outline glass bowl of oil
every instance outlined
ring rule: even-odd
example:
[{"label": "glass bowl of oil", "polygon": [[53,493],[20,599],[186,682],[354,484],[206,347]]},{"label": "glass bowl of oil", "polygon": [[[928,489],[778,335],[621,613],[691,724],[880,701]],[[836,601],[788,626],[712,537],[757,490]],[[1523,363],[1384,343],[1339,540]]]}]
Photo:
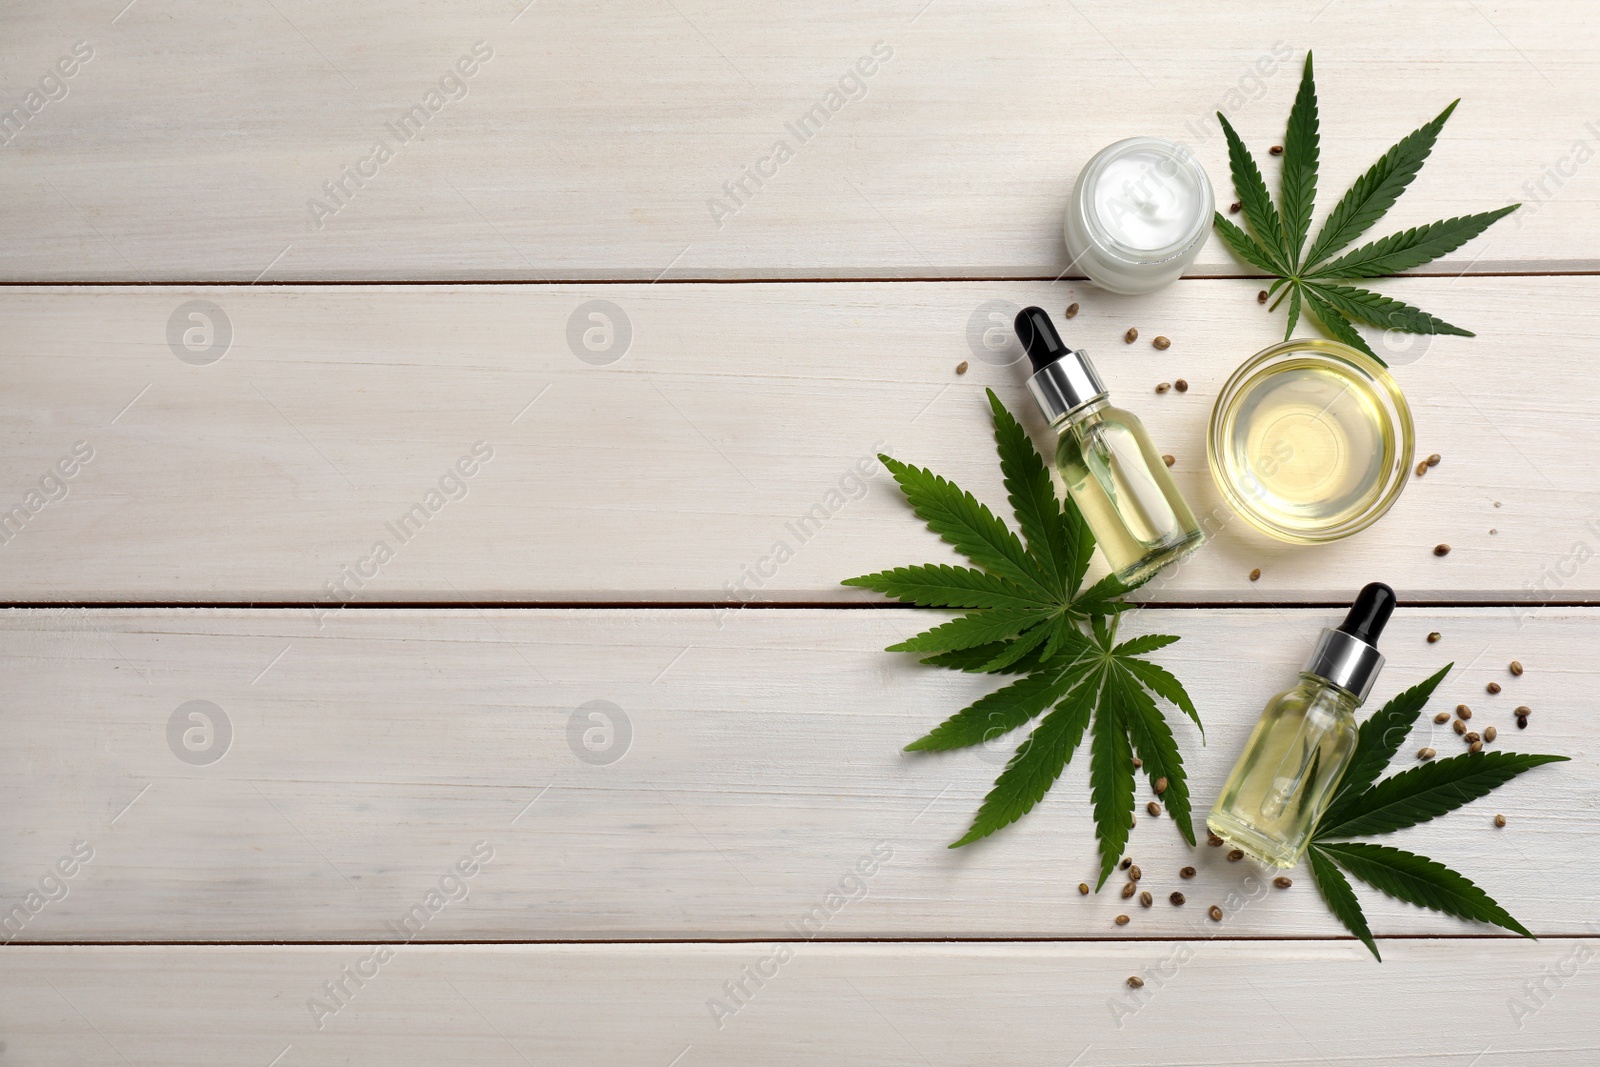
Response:
[{"label": "glass bowl of oil", "polygon": [[1400,495],[1413,460],[1414,438],[1410,409],[1397,383],[1380,363],[1350,346],[1329,340],[1302,338],[1271,346],[1245,361],[1226,382],[1213,409],[1207,444],[1208,461],[1215,482],[1229,506],[1256,528],[1282,541],[1305,544],[1330,542],[1363,530],[1387,512]]}]

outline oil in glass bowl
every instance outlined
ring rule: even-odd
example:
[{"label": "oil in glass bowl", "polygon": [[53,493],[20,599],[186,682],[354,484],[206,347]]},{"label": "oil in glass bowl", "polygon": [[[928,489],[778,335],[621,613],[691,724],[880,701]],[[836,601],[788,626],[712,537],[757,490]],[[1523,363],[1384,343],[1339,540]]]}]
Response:
[{"label": "oil in glass bowl", "polygon": [[1409,410],[1397,386],[1381,366],[1358,351],[1333,342],[1306,339],[1272,347],[1244,364],[1225,387],[1214,411],[1208,448],[1213,474],[1230,505],[1255,526],[1282,540],[1307,544],[1332,540],[1363,529],[1387,510],[1403,487],[1413,448]]}]

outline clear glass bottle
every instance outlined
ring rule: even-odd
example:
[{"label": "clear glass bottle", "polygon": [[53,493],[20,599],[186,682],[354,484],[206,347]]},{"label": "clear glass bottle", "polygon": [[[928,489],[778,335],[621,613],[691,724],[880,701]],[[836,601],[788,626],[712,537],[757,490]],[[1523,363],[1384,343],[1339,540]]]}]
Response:
[{"label": "clear glass bottle", "polygon": [[1339,628],[1324,630],[1296,685],[1272,699],[1261,716],[1207,818],[1207,828],[1252,857],[1273,867],[1288,868],[1297,865],[1348,767],[1358,737],[1354,711],[1365,700],[1385,660],[1375,645],[1396,604],[1394,590],[1380,582],[1364,586]]},{"label": "clear glass bottle", "polygon": [[1118,579],[1131,586],[1198,548],[1205,536],[1142,423],[1134,414],[1109,404],[1107,392],[1083,351],[1066,348],[1044,309],[1029,306],[1018,314],[1014,325],[1035,369],[1028,386],[1059,437],[1055,461],[1066,487]]}]

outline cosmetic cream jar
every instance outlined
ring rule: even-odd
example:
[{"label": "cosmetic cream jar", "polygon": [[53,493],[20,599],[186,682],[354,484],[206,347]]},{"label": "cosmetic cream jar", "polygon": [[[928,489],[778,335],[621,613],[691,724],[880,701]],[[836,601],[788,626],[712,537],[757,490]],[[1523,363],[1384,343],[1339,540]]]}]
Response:
[{"label": "cosmetic cream jar", "polygon": [[1213,190],[1203,169],[1186,147],[1156,137],[1135,137],[1116,142],[1097,153],[1083,169],[1074,188],[1063,228],[1072,271],[1081,271],[1095,284],[1112,292],[1137,295],[1155,291],[1176,280],[1195,259],[1210,230],[1214,208]]}]

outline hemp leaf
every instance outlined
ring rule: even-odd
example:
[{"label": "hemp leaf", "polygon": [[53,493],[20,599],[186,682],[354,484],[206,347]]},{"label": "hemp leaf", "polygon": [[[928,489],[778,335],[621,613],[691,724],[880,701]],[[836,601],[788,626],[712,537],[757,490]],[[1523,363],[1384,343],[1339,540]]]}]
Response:
[{"label": "hemp leaf", "polygon": [[921,607],[956,609],[967,612],[887,649],[921,654],[925,663],[964,671],[1024,675],[1019,680],[986,695],[906,747],[908,751],[944,751],[987,743],[1044,715],[1001,772],[966,834],[949,847],[956,848],[987,836],[1022,818],[1043,798],[1089,732],[1091,794],[1101,858],[1100,887],[1122,856],[1133,823],[1135,755],[1158,790],[1185,841],[1196,844],[1186,777],[1176,740],[1155,698],[1174,704],[1203,731],[1194,703],[1175,676],[1142,656],[1179,640],[1172,635],[1144,635],[1117,643],[1116,634],[1128,587],[1109,576],[1087,588],[1082,587],[1095,542],[1075,503],[1058,501],[1046,466],[1022,427],[992,391],[988,392],[1003,480],[1022,538],[969,493],[930,471],[880,455],[919,518],[978,567],[934,564],[896,568],[843,581]]},{"label": "hemp leaf", "polygon": [[1434,860],[1388,846],[1338,839],[1394,832],[1436,818],[1483,796],[1533,767],[1568,759],[1563,756],[1481,751],[1419,764],[1373,784],[1405,740],[1434,689],[1451,669],[1451,663],[1414,687],[1398,695],[1360,726],[1355,753],[1340,787],[1317,826],[1308,854],[1312,874],[1330,911],[1382,961],[1345,872],[1395,898],[1457,917],[1491,923],[1532,939],[1533,935],[1472,881]]},{"label": "hemp leaf", "polygon": [[1307,54],[1300,86],[1290,114],[1282,148],[1281,210],[1275,205],[1254,159],[1224,115],[1217,113],[1228,144],[1231,174],[1248,232],[1216,212],[1214,222],[1217,232],[1237,257],[1275,277],[1268,294],[1277,294],[1272,310],[1288,298],[1286,340],[1292,337],[1303,307],[1327,334],[1383,362],[1351,323],[1416,334],[1475,335],[1405,303],[1353,285],[1349,281],[1399,273],[1447,254],[1478,235],[1521,204],[1437,222],[1396,233],[1330,259],[1367,230],[1394,204],[1418,173],[1459,100],[1390,148],[1344,195],[1325,222],[1308,251],[1304,251],[1315,200],[1319,158],[1319,126],[1311,52]]}]

